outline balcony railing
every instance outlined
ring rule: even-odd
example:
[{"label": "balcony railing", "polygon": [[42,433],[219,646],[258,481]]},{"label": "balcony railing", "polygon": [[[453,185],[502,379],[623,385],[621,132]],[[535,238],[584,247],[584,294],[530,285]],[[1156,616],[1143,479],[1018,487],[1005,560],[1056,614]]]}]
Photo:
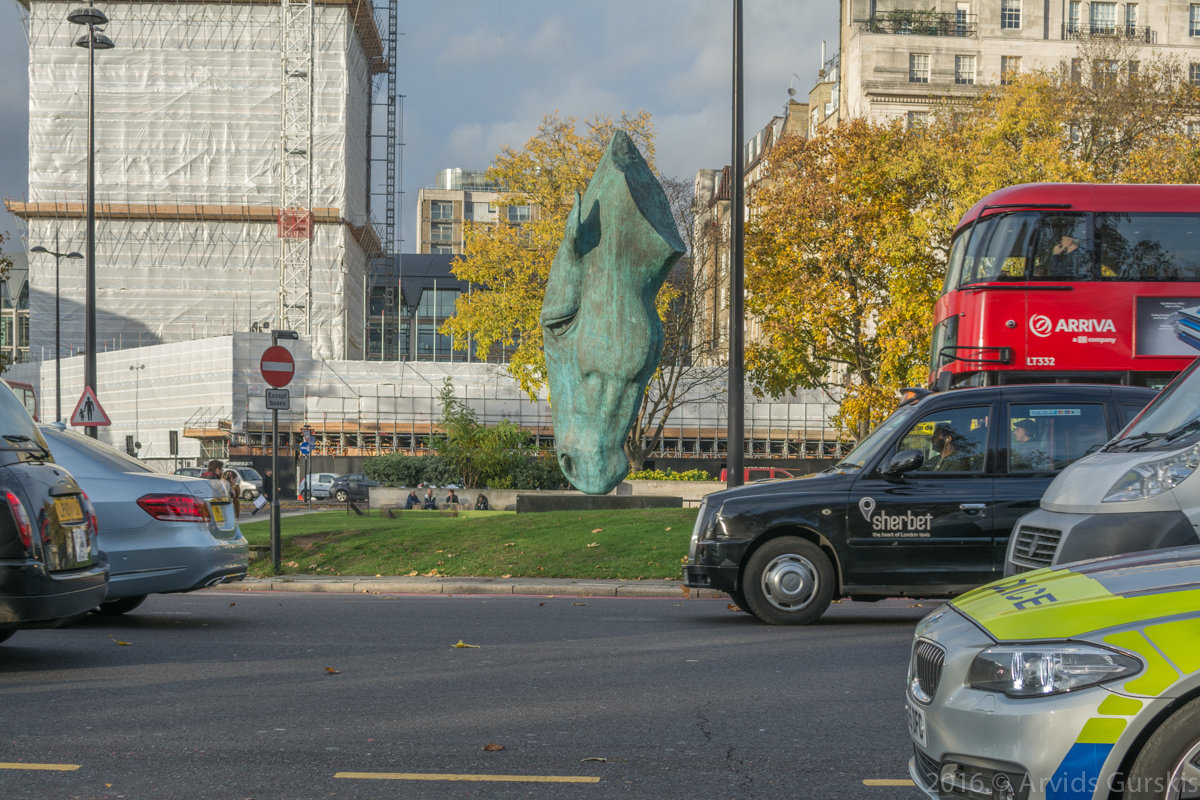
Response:
[{"label": "balcony railing", "polygon": [[1079,40],[1110,39],[1152,44],[1157,44],[1157,34],[1155,30],[1149,27],[1130,26],[1122,24],[1105,25],[1081,24],[1066,23],[1062,27],[1062,40]]},{"label": "balcony railing", "polygon": [[889,34],[962,37],[974,37],[978,35],[977,15],[948,12],[894,10],[874,13],[865,21],[860,20],[868,32]]}]

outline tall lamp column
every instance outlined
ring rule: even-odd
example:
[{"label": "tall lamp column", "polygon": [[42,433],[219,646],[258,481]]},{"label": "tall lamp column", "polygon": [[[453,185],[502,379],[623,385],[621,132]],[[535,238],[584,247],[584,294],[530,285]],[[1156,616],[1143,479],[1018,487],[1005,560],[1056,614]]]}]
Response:
[{"label": "tall lamp column", "polygon": [[59,252],[59,233],[56,229],[55,242],[55,249],[51,251],[41,245],[30,248],[31,253],[43,253],[53,255],[55,259],[55,393],[56,397],[55,410],[55,420],[62,422],[61,390],[61,354],[60,303],[60,260],[64,257],[71,259],[84,259],[83,255],[75,251],[65,253]]},{"label": "tall lamp column", "polygon": [[[108,19],[104,13],[95,7],[82,7],[69,11],[67,18],[72,23],[87,26],[87,31],[76,40],[74,44],[88,49],[88,104],[87,159],[86,238],[85,359],[84,385],[95,393],[96,387],[97,370],[96,351],[97,341],[96,318],[95,227],[94,223],[95,197],[94,129],[95,112],[94,101],[94,54],[96,50],[105,50],[114,47],[113,41],[95,28],[108,23]],[[92,425],[86,429],[87,434],[94,438],[98,436],[98,429]]]}]

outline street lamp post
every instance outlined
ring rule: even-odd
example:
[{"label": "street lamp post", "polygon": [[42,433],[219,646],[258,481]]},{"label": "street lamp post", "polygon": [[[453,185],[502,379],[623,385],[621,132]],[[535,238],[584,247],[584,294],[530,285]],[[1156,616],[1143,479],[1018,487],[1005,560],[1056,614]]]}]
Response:
[{"label": "street lamp post", "polygon": [[[96,347],[97,343],[96,316],[95,231],[94,219],[95,191],[94,136],[94,50],[112,49],[114,42],[101,32],[96,30],[96,26],[107,24],[108,19],[102,11],[91,6],[72,9],[66,18],[72,23],[87,26],[87,31],[76,40],[74,44],[88,49],[88,104],[86,230],[85,367],[84,386],[96,392]],[[89,426],[86,433],[96,439],[99,433],[95,426]]]},{"label": "street lamp post", "polygon": [[59,252],[59,232],[56,228],[55,247],[53,252],[42,246],[34,246],[29,251],[33,253],[46,253],[54,256],[55,260],[55,359],[56,421],[62,422],[61,391],[60,291],[60,260],[64,257],[72,259],[84,259],[83,255],[75,251],[65,253]]}]

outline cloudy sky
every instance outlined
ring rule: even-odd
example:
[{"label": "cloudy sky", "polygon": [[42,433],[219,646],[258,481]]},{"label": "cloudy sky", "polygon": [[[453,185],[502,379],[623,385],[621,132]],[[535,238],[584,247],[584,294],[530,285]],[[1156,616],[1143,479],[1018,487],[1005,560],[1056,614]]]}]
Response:
[{"label": "cloudy sky", "polygon": [[[399,0],[401,36],[398,81],[403,100],[403,201],[400,215],[406,251],[411,251],[417,189],[432,184],[436,171],[449,167],[484,170],[505,144],[520,149],[547,113],[584,118],[645,110],[654,115],[658,166],[665,174],[690,179],[699,168],[718,168],[730,161],[732,0],[435,0]],[[747,138],[783,110],[792,86],[803,99],[816,79],[823,39],[831,56],[837,50],[838,4],[824,0],[744,0],[745,128]],[[15,0],[0,0],[0,197],[21,199],[27,194],[27,43]],[[18,233],[12,217],[0,213],[0,232]]]}]

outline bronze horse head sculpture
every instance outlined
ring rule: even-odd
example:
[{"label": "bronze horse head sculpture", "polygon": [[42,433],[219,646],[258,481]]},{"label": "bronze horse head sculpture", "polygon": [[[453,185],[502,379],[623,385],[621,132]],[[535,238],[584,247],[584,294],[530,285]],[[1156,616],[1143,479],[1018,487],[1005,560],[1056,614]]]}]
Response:
[{"label": "bronze horse head sculpture", "polygon": [[561,244],[550,271],[541,316],[557,455],[563,473],[575,487],[589,494],[606,494],[629,473],[624,448],[648,382],[659,362],[663,347],[663,329],[654,301],[672,265],[685,251],[663,189],[627,133],[616,131],[582,196],[577,192]]}]

